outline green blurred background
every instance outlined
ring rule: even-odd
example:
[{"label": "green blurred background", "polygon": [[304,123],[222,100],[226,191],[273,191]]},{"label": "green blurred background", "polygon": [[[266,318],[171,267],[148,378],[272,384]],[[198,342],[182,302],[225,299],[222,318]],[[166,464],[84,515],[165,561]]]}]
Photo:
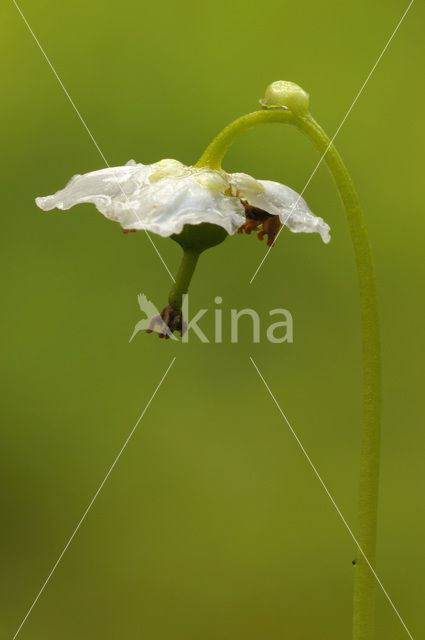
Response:
[{"label": "green blurred background", "polygon": [[[358,299],[352,250],[342,207],[325,167],[321,167],[305,194],[308,202],[332,227],[332,243],[325,247],[317,236],[283,234],[252,286],[248,282],[266,248],[254,238],[235,236],[203,256],[193,282],[191,304],[212,309],[219,294],[226,319],[232,308],[254,307],[267,325],[268,309],[283,306],[294,315],[294,344],[253,344],[248,321],[237,344],[230,344],[227,322],[223,344],[171,343],[140,333],[128,344],[135,323],[141,318],[136,295],[142,291],[159,306],[166,303],[170,280],[143,233],[125,235],[87,204],[67,214],[45,214],[36,208],[33,197],[53,193],[73,175],[104,167],[101,159],[11,1],[0,9],[2,47],[1,65],[2,287],[2,537],[1,637],[10,639],[173,356],[177,361],[19,636],[27,639],[272,640],[333,640],[350,637],[353,544],[248,359],[253,356],[345,515],[355,528],[359,455],[361,374]],[[21,0],[22,9],[111,165],[123,165],[130,157],[147,164],[168,156],[192,164],[215,133],[232,119],[255,108],[268,83],[277,79],[294,80],[310,92],[313,115],[333,134],[406,7],[406,2],[275,1],[253,5],[244,1],[174,2]],[[376,263],[382,319],[384,370],[384,419],[377,570],[415,638],[424,636],[425,559],[423,389],[424,380],[423,159],[423,5],[415,3],[336,140],[354,179],[364,206]],[[307,140],[291,129],[277,125],[248,132],[229,152],[224,168],[284,182],[300,192],[319,157]],[[382,593],[377,592],[377,638],[399,640],[407,636]],[[180,249],[169,240],[157,238],[157,244],[173,271],[178,267]],[[206,334],[214,332],[212,311],[201,322]]]}]

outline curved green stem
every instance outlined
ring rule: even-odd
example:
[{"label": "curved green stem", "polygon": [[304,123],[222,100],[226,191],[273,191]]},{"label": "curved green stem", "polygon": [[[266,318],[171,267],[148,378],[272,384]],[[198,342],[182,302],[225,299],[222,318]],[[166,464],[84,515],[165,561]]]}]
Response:
[{"label": "curved green stem", "polygon": [[213,169],[220,169],[222,159],[229,148],[238,137],[244,132],[261,124],[280,122],[283,123],[295,123],[295,116],[289,110],[283,109],[277,109],[275,110],[266,110],[253,112],[239,118],[231,123],[221,131],[206,149],[198,161],[194,166],[199,167],[207,166]]},{"label": "curved green stem", "polygon": [[170,290],[169,299],[169,303],[172,308],[176,310],[181,310],[182,304],[182,296],[188,292],[189,285],[191,280],[199,258],[200,252],[188,249],[184,249],[182,258],[178,272],[177,271],[175,282]]},{"label": "curved green stem", "polygon": [[[381,412],[381,364],[378,304],[375,274],[367,232],[359,200],[350,176],[340,156],[324,131],[311,116],[297,119],[296,126],[307,136],[322,155],[335,181],[346,211],[356,262],[359,286],[362,323],[363,361],[363,422],[360,470],[359,504],[357,538],[359,545],[373,567],[375,562],[380,450]],[[374,576],[362,555],[358,552],[355,567],[353,617],[353,640],[371,640],[374,636],[374,611],[376,582]]]},{"label": "curved green stem", "polygon": [[[277,122],[292,124],[305,134],[322,155],[334,179],[344,205],[355,255],[359,287],[362,324],[363,361],[363,418],[357,539],[360,546],[371,565],[375,564],[380,445],[381,403],[381,370],[380,339],[377,294],[374,269],[367,232],[359,200],[350,176],[340,156],[324,131],[309,114],[301,116],[284,109],[256,111],[239,118],[225,128],[206,149],[196,166],[208,166],[213,169],[220,169],[222,160],[229,147],[243,132],[258,125]],[[355,568],[353,615],[353,640],[373,640],[374,634],[375,578],[363,556],[358,552]]]}]

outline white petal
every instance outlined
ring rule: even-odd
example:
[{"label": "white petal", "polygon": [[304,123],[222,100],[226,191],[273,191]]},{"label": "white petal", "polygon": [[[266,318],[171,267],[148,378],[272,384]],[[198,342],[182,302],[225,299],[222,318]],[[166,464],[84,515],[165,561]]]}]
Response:
[{"label": "white petal", "polygon": [[204,222],[216,224],[224,228],[229,234],[233,234],[245,220],[243,207],[239,199],[223,195],[229,185],[224,172],[187,167],[176,160],[164,160],[152,165],[141,165],[130,161],[126,166],[110,168],[74,177],[64,189],[51,196],[36,199],[37,205],[46,211],[54,208],[67,209],[78,203],[92,202],[103,215],[120,223],[124,229],[145,229],[166,237],[181,232],[185,224],[195,225]]},{"label": "white petal", "polygon": [[300,197],[298,193],[285,185],[271,181],[260,181],[265,190],[264,195],[265,210],[272,214],[279,215],[280,221],[289,228],[292,232],[297,233],[302,232],[309,233],[318,232],[325,243],[330,243],[330,226],[320,217],[316,216],[312,213],[304,199]]},{"label": "white petal", "polygon": [[325,243],[330,242],[330,226],[321,218],[316,216],[312,213],[304,199],[300,197],[298,193],[285,185],[276,182],[263,180],[256,180],[246,174],[229,174],[229,181],[236,187],[241,198],[246,200],[251,205],[262,209],[273,215],[278,215],[282,223],[295,233],[302,232],[308,233],[317,232]]},{"label": "white petal", "polygon": [[94,203],[101,212],[107,215],[107,211],[111,208],[115,198],[131,198],[137,188],[146,181],[151,172],[151,165],[137,164],[130,160],[125,166],[113,167],[91,172],[86,174],[73,176],[63,189],[50,196],[36,198],[36,204],[41,208],[46,211],[56,208],[66,210],[79,203],[90,202]]},{"label": "white petal", "polygon": [[251,200],[261,196],[264,192],[264,187],[260,181],[245,173],[233,173],[227,175],[232,188],[232,194],[247,201],[255,206]]},{"label": "white petal", "polygon": [[243,207],[239,200],[224,195],[224,191],[228,184],[222,185],[223,190],[217,189],[218,183],[214,176],[208,176],[209,171],[195,172],[188,170],[184,176],[166,176],[143,187],[140,192],[138,213],[143,224],[139,223],[132,228],[147,228],[160,235],[165,236],[181,232],[185,224],[195,225],[204,222],[216,224],[224,228],[229,234],[233,234],[245,220]]}]

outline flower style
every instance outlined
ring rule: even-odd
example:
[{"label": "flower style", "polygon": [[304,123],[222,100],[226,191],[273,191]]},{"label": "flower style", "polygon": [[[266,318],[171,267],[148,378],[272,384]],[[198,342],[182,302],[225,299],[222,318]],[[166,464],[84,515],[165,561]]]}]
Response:
[{"label": "flower style", "polygon": [[329,227],[323,220],[312,213],[304,200],[292,189],[276,182],[255,179],[245,173],[230,173],[205,167],[188,167],[176,160],[166,159],[150,165],[143,165],[131,160],[124,166],[109,168],[74,176],[65,188],[50,196],[37,198],[36,204],[45,211],[55,208],[66,210],[79,203],[91,202],[107,218],[119,222],[124,232],[146,230],[164,237],[181,234],[184,226],[208,223],[220,226],[229,234],[257,231],[260,239],[267,235],[267,244],[271,246],[281,226],[285,225],[293,232],[318,232],[325,243],[330,242]]}]

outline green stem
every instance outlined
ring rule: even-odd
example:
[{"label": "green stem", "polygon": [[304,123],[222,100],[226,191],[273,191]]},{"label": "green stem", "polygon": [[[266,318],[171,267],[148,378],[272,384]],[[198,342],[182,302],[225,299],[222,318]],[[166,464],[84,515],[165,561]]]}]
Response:
[{"label": "green stem", "polygon": [[181,310],[182,302],[182,296],[188,292],[189,285],[191,280],[199,258],[200,252],[188,249],[184,249],[182,258],[179,269],[176,276],[175,282],[170,291],[169,298],[169,303],[172,308],[176,310]]},{"label": "green stem", "polygon": [[[335,181],[345,208],[356,260],[360,298],[362,325],[363,363],[363,422],[360,470],[359,504],[357,538],[359,545],[373,567],[375,563],[380,450],[381,412],[381,368],[380,337],[377,294],[374,268],[368,236],[363,215],[357,194],[350,176],[340,156],[324,131],[311,116],[297,119],[296,126],[307,136],[322,155]],[[362,555],[357,553],[355,569],[353,615],[353,640],[372,640],[374,636],[374,615],[376,582],[374,576]]]},{"label": "green stem", "polygon": [[253,112],[243,116],[232,122],[219,133],[206,149],[198,161],[195,166],[198,167],[208,166],[212,169],[220,169],[222,160],[226,152],[236,139],[244,132],[261,124],[280,122],[283,123],[295,123],[295,118],[291,111],[280,109],[276,110],[266,110]]},{"label": "green stem", "polygon": [[[355,256],[358,278],[362,324],[363,374],[363,421],[360,472],[359,505],[357,539],[360,546],[371,565],[375,563],[380,449],[381,402],[381,364],[378,307],[375,276],[368,236],[359,200],[350,176],[340,156],[324,131],[309,114],[301,116],[284,109],[256,111],[239,118],[225,128],[206,149],[196,166],[208,166],[213,169],[220,169],[222,160],[229,147],[243,132],[258,125],[277,122],[293,124],[306,135],[322,155],[334,179],[345,208]],[[361,553],[357,553],[355,569],[353,615],[353,640],[373,640],[374,634],[375,578]]]}]

